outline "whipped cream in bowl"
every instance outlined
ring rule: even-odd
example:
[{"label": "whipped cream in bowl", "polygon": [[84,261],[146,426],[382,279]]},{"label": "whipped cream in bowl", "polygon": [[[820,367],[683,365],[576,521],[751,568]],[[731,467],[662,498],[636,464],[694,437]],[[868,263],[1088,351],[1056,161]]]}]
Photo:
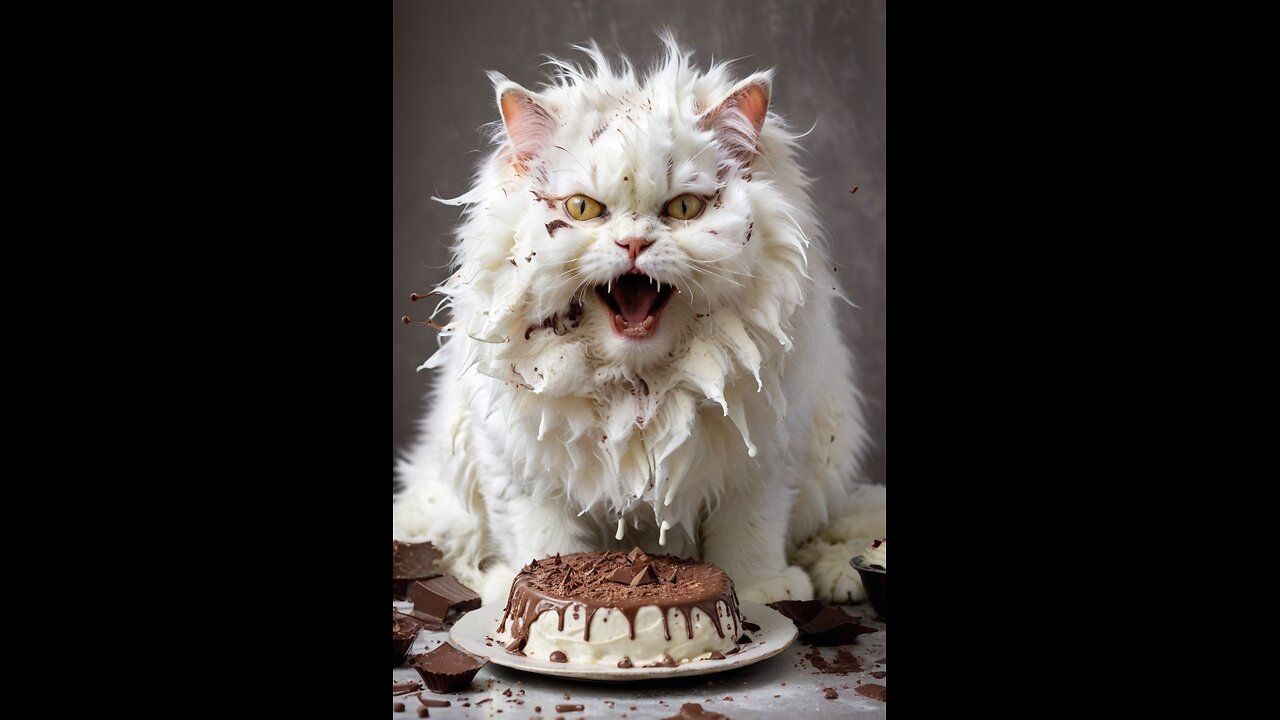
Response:
[{"label": "whipped cream in bowl", "polygon": [[857,571],[873,607],[880,616],[887,620],[887,538],[882,538],[874,541],[859,555],[850,560],[850,565]]}]

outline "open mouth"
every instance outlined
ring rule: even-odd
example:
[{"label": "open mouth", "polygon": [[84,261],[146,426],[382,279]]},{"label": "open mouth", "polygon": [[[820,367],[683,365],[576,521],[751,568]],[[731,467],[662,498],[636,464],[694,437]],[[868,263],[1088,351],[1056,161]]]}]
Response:
[{"label": "open mouth", "polygon": [[644,274],[625,274],[613,280],[610,285],[598,285],[595,289],[605,308],[616,334],[631,339],[643,339],[652,336],[656,331],[662,310],[673,293],[673,285],[659,286],[659,282]]}]

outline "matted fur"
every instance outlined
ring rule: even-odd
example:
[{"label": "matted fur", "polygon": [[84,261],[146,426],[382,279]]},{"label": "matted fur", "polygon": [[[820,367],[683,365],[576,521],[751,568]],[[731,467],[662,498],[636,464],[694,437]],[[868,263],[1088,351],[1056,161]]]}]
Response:
[{"label": "matted fur", "polygon": [[[748,601],[812,597],[814,584],[787,556],[802,557],[822,598],[861,600],[861,584],[848,565],[850,548],[884,532],[883,488],[852,491],[867,439],[850,357],[835,320],[838,292],[803,171],[796,161],[797,137],[771,112],[759,133],[728,99],[751,83],[770,88],[767,71],[735,82],[722,62],[701,73],[668,36],[664,60],[640,76],[625,59],[614,69],[594,44],[580,49],[593,61],[590,69],[552,58],[552,80],[535,94],[492,72],[496,95],[532,112],[493,125],[494,150],[482,163],[470,192],[445,202],[464,207],[454,250],[456,272],[436,289],[451,317],[441,334],[441,347],[421,368],[437,371],[432,402],[417,444],[396,467],[403,488],[393,507],[395,537],[438,544],[451,571],[490,601],[504,597],[515,567],[550,554],[633,546],[706,559],[726,569]],[[632,261],[616,243],[631,236],[653,240],[636,262],[654,281],[677,288],[653,337],[640,341],[617,337],[593,289],[625,273]],[[695,221],[659,217],[667,201],[687,191],[715,199]],[[606,204],[608,216],[582,224],[571,220],[557,198],[582,193]],[[832,521],[843,516],[840,538],[831,538]]]}]

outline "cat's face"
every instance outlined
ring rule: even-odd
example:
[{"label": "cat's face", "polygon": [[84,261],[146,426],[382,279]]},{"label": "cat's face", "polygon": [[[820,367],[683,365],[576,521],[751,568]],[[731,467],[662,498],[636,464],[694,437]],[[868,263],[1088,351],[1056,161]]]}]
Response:
[{"label": "cat's face", "polygon": [[[688,67],[686,55],[675,54],[649,76],[639,80],[629,67],[615,74],[599,56],[593,77],[565,63],[555,85],[535,93],[494,74],[502,124],[495,126],[499,149],[483,166],[475,189],[454,202],[467,205],[466,220],[459,232],[460,273],[447,286],[455,311],[471,305],[475,311],[458,327],[479,343],[505,346],[475,349],[484,358],[479,371],[542,391],[549,388],[544,369],[580,358],[577,383],[595,386],[618,378],[653,377],[683,362],[703,363],[689,373],[723,377],[735,371],[759,372],[762,342],[787,347],[790,316],[801,298],[808,240],[800,224],[811,227],[802,177],[791,156],[791,137],[766,122],[770,89],[767,72],[733,83],[720,65],[703,75]],[[689,358],[700,347],[709,357]]]}]

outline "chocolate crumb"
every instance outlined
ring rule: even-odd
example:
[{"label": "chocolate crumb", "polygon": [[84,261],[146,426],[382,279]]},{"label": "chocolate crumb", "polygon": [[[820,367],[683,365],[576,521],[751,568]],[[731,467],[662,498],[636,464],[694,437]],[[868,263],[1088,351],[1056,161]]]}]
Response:
[{"label": "chocolate crumb", "polygon": [[882,701],[887,702],[887,689],[884,685],[868,684],[856,688],[855,692],[870,698]]},{"label": "chocolate crumb", "polygon": [[584,706],[580,704],[559,704],[555,707],[557,712],[578,712],[584,710]]},{"label": "chocolate crumb", "polygon": [[417,709],[417,716],[420,718],[425,718],[429,717],[429,712],[428,708],[424,706]]},{"label": "chocolate crumb", "polygon": [[557,650],[550,654],[550,662],[564,663],[568,663],[568,659],[566,655],[561,651]]},{"label": "chocolate crumb", "polygon": [[733,698],[730,696],[726,696],[722,699],[725,701],[733,701]]},{"label": "chocolate crumb", "polygon": [[486,698],[484,699],[479,701],[474,704],[477,706],[478,708],[478,706],[492,701],[492,698]]},{"label": "chocolate crumb", "polygon": [[620,661],[618,662],[617,667],[624,669],[630,668],[634,667],[629,657],[625,657]]},{"label": "chocolate crumb", "polygon": [[739,644],[748,644],[752,642],[752,639],[748,635],[744,634],[740,636],[736,642]]},{"label": "chocolate crumb", "polygon": [[828,687],[823,689],[824,697],[829,700],[838,698],[838,692],[833,688]]},{"label": "chocolate crumb", "polygon": [[445,700],[439,700],[428,698],[424,698],[422,694],[419,692],[416,696],[421,704],[428,707],[447,707],[451,706],[451,701]]},{"label": "chocolate crumb", "polygon": [[398,702],[393,705],[393,712],[404,712],[406,707],[404,703]]}]

